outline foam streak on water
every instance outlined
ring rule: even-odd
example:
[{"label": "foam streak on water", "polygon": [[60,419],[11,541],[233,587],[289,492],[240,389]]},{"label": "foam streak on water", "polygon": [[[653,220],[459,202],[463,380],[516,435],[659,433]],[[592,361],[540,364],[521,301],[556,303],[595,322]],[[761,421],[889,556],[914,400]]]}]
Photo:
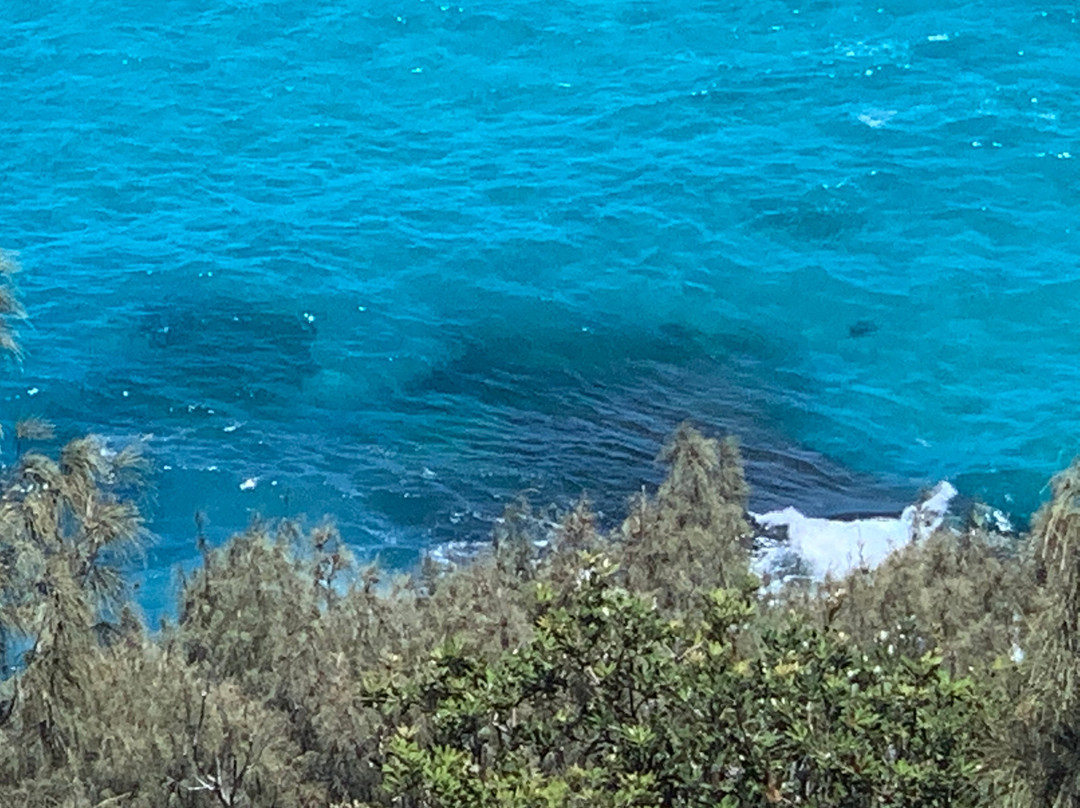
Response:
[{"label": "foam streak on water", "polygon": [[246,511],[336,513],[352,541],[408,559],[424,544],[481,527],[516,490],[565,499],[586,488],[612,513],[624,493],[657,476],[651,460],[663,435],[685,416],[744,436],[761,510],[795,504],[807,513],[900,507],[918,484],[948,477],[962,490],[1023,512],[1036,501],[1046,476],[1080,449],[1077,232],[1078,8],[1067,4],[829,3],[607,2],[201,2],[0,3],[0,245],[22,251],[32,320],[25,369],[8,375],[8,418],[35,411],[56,418],[67,435],[90,429],[118,436],[148,433],[160,468],[153,570],[190,557],[190,512],[201,507],[223,533],[246,520]]}]

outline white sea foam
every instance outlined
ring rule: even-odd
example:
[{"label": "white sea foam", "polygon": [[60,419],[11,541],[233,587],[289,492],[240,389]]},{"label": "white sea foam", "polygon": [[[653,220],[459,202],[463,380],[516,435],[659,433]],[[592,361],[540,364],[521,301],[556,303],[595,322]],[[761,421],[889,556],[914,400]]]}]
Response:
[{"label": "white sea foam", "polygon": [[839,576],[858,566],[874,566],[882,562],[888,554],[912,541],[925,538],[940,526],[957,491],[948,481],[942,481],[920,502],[907,507],[898,517],[843,520],[808,517],[793,507],[753,516],[760,526],[770,533],[786,527],[786,541],[777,541],[758,557],[755,565],[760,572],[770,572],[795,555],[812,578],[820,579],[829,574]]},{"label": "white sea foam", "polygon": [[880,128],[890,121],[896,115],[898,111],[893,109],[884,109],[872,108],[861,113],[856,117],[860,122],[872,128]]}]

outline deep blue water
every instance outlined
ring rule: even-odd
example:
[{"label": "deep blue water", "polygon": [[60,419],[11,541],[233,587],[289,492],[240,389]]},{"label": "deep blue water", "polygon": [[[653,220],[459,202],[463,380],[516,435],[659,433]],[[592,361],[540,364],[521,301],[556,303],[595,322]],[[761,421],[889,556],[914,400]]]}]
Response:
[{"label": "deep blue water", "polygon": [[743,438],[758,507],[794,504],[813,514],[900,508],[920,485],[948,477],[964,492],[1024,514],[1045,494],[1046,477],[1080,450],[1080,218],[1080,30],[1078,6],[1058,3],[842,2],[429,2],[16,2],[0,0],[0,246],[20,251],[29,312],[24,366],[6,371],[4,421],[32,412],[54,418],[66,437],[89,429],[117,439],[149,434],[157,494],[150,507],[159,539],[147,557],[148,602],[153,609],[174,566],[194,558],[193,512],[206,511],[215,538],[243,526],[251,514],[334,514],[350,542],[395,564],[446,538],[481,534],[509,496],[566,502],[584,488],[613,516],[627,494],[660,474],[652,460],[664,436],[684,417]]}]

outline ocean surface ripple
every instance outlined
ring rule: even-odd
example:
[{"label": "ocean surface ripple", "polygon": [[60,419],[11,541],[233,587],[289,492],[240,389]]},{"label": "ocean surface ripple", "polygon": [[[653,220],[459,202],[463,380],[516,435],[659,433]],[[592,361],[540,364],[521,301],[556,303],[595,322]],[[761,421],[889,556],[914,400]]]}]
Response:
[{"label": "ocean surface ripple", "polygon": [[91,429],[119,440],[144,435],[158,468],[151,510],[158,538],[141,573],[152,593],[195,556],[192,513],[203,511],[218,538],[244,525],[251,513],[333,515],[356,547],[402,565],[439,540],[480,534],[513,496],[566,502],[586,490],[613,517],[627,494],[660,475],[653,459],[661,441],[683,417],[742,437],[759,510],[793,505],[810,514],[899,510],[918,487],[948,477],[961,491],[1023,515],[1040,500],[1047,476],[1080,450],[1080,269],[1078,263],[1079,8],[1064,3],[786,2],[647,1],[550,3],[396,0],[390,4],[176,0],[159,4],[114,0],[91,4],[0,1],[0,246],[20,251],[30,318],[25,365],[5,373],[6,420],[35,412],[55,419],[66,437]]}]

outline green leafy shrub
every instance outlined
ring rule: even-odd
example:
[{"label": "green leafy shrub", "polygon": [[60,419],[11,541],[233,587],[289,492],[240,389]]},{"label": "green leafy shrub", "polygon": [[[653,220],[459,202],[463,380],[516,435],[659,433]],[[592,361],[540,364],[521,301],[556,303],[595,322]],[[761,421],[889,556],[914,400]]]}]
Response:
[{"label": "green leafy shrub", "polygon": [[666,618],[652,605],[617,585],[616,568],[601,557],[584,557],[579,587],[567,592],[542,592],[534,618],[535,634],[526,645],[489,662],[452,643],[436,650],[408,685],[380,692],[379,699],[414,719],[385,742],[385,803],[438,808],[463,808],[467,805],[544,804],[503,802],[507,794],[568,793],[590,782],[586,800],[604,805],[748,806],[784,802],[807,805],[976,805],[979,795],[973,785],[982,726],[977,687],[969,680],[953,680],[931,653],[913,660],[877,645],[865,651],[833,634],[820,632],[794,616],[781,628],[753,637],[754,593],[719,589],[703,601],[700,629]]}]

